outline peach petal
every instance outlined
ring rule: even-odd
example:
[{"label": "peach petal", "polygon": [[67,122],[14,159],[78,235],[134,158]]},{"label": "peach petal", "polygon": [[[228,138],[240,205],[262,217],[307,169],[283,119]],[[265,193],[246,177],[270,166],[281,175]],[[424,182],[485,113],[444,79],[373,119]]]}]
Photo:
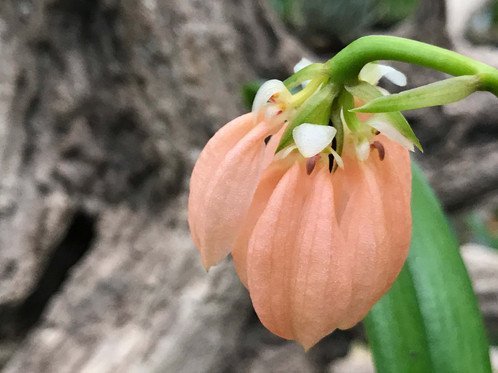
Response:
[{"label": "peach petal", "polygon": [[365,309],[369,309],[377,299],[378,288],[384,289],[383,273],[385,266],[389,266],[389,257],[383,254],[383,249],[389,247],[389,236],[385,226],[385,221],[383,209],[379,194],[381,193],[368,165],[362,164],[360,178],[352,181],[356,184],[355,190],[351,195],[343,216],[341,220],[341,229],[345,235],[347,248],[354,253],[355,259],[351,273],[353,284],[353,295],[349,309],[340,324],[340,328],[349,328],[358,322]]},{"label": "peach petal", "polygon": [[236,119],[225,126],[210,140],[202,152],[194,168],[190,184],[189,207],[189,224],[194,242],[200,251],[203,263],[206,269],[223,259],[230,251],[241,223],[247,211],[260,176],[265,149],[264,138],[279,129],[262,122],[255,126],[253,114],[247,114]]},{"label": "peach petal", "polygon": [[352,260],[350,253],[344,249],[344,242],[335,216],[333,190],[328,169],[322,165],[318,165],[314,172],[308,177],[303,161],[294,165],[281,179],[256,225],[250,240],[247,262],[247,271],[250,294],[256,311],[263,324],[272,332],[287,339],[295,339],[307,349],[336,328],[338,321],[347,308],[351,294],[349,270]]},{"label": "peach petal", "polygon": [[255,225],[266,205],[276,185],[297,157],[288,154],[284,159],[275,160],[275,153],[282,136],[285,131],[285,125],[282,128],[270,138],[265,149],[263,164],[264,173],[262,175],[247,215],[238,234],[232,252],[235,268],[240,280],[246,288],[248,287],[247,280],[247,253],[249,240]]},{"label": "peach petal", "polygon": [[412,224],[410,208],[411,200],[411,169],[409,152],[396,142],[391,140],[384,136],[380,135],[375,139],[382,143],[386,150],[386,154],[384,160],[380,161],[378,157],[374,157],[373,163],[379,180],[383,180],[383,185],[386,185],[381,196],[383,203],[387,227],[396,227],[395,234],[391,234],[391,250],[397,254],[392,256],[393,260],[390,272],[386,273],[387,279],[387,287],[390,287],[398,275],[407,256],[411,238],[411,230]]},{"label": "peach petal", "polygon": [[411,233],[411,217],[410,208],[411,178],[409,152],[384,136],[380,135],[374,139],[384,145],[386,155],[383,161],[373,152],[367,161],[362,162],[346,157],[344,170],[339,170],[334,176],[334,184],[336,192],[336,201],[342,199],[340,226],[346,236],[346,245],[355,254],[355,263],[352,271],[353,285],[353,295],[350,307],[345,317],[340,324],[340,328],[345,329],[351,327],[363,318],[369,310],[389,288],[399,273],[407,256]]},{"label": "peach petal", "polygon": [[203,186],[207,185],[211,179],[212,173],[212,165],[219,164],[229,151],[232,148],[236,145],[238,141],[254,127],[254,115],[250,113],[238,117],[219,129],[213,137],[208,142],[200,154],[193,169],[190,182],[190,189],[188,205],[189,215],[189,224],[192,237],[195,244],[199,249],[200,241],[195,224],[197,219],[194,219],[194,207],[203,205],[205,196],[203,192]]},{"label": "peach petal", "polygon": [[241,281],[247,289],[248,286],[247,281],[247,259],[248,243],[254,228],[259,218],[266,206],[272,194],[275,187],[288,169],[291,161],[288,159],[283,159],[275,162],[268,167],[262,175],[247,215],[243,223],[239,232],[232,251],[232,256],[237,273]]},{"label": "peach petal", "polygon": [[254,307],[262,323],[272,332],[282,337],[289,339],[293,339],[293,333],[289,328],[291,321],[289,291],[289,285],[292,274],[291,264],[288,258],[293,255],[295,240],[294,234],[288,232],[296,232],[299,225],[300,213],[306,191],[305,185],[307,178],[300,182],[299,178],[303,167],[296,163],[292,167],[279,182],[270,199],[266,208],[257,223],[249,242],[247,271],[249,290]]}]

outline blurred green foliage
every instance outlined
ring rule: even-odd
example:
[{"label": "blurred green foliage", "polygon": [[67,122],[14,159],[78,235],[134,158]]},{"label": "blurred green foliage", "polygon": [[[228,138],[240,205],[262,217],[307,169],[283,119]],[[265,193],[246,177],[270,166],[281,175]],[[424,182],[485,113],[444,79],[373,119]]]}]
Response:
[{"label": "blurred green foliage", "polygon": [[378,22],[387,25],[391,25],[400,21],[404,19],[410,15],[415,9],[417,4],[417,0],[377,0],[377,14]]},{"label": "blurred green foliage", "polygon": [[302,35],[313,40],[319,46],[326,43],[327,38],[332,38],[342,43],[346,43],[361,35],[362,31],[368,28],[388,28],[411,14],[417,5],[418,0],[269,0],[286,24]]},{"label": "blurred green foliage", "polygon": [[494,1],[492,1],[490,5],[490,9],[492,17],[492,24],[496,27],[498,27],[498,1],[496,0]]},{"label": "blurred green foliage", "polygon": [[[480,215],[475,212],[467,216],[466,220],[467,226],[471,234],[471,239],[477,243],[493,248],[498,250],[498,230],[496,227],[498,227],[498,210],[495,214],[494,218],[489,221],[485,221]],[[490,226],[496,226],[494,231]]]},{"label": "blurred green foliage", "polygon": [[260,80],[254,80],[256,81],[251,81],[243,85],[241,89],[241,94],[244,106],[247,108],[245,109],[251,110],[253,102],[257,92],[264,81]]},{"label": "blurred green foliage", "polygon": [[472,42],[476,44],[488,44],[498,46],[498,0],[489,1],[471,17],[466,33],[466,37]]}]

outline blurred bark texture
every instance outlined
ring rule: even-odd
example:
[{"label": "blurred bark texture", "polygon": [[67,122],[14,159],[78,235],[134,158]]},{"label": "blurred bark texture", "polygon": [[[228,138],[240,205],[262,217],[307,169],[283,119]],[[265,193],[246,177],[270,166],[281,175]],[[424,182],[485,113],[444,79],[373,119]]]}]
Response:
[{"label": "blurred bark texture", "polygon": [[259,2],[223,0],[132,1],[104,0],[8,0],[1,3],[1,103],[0,298],[2,350],[5,359],[15,350],[5,370],[9,372],[111,372],[131,370],[172,372],[221,371],[238,348],[237,340],[251,311],[246,293],[227,262],[206,276],[188,234],[185,211],[187,178],[198,151],[221,124],[242,112],[240,85],[258,77],[278,76],[289,71],[302,54],[298,45],[287,38]]},{"label": "blurred bark texture", "polygon": [[[240,91],[242,84],[256,78],[283,77],[306,52],[283,29],[261,1],[245,0],[3,0],[0,5],[0,361],[6,372],[194,372],[267,371],[276,364],[286,371],[310,371],[345,353],[339,346],[347,346],[349,333],[337,333],[306,356],[294,344],[286,344],[263,330],[255,320],[246,292],[235,276],[230,263],[225,262],[206,275],[188,235],[185,210],[188,176],[199,150],[220,125],[243,112]],[[496,180],[497,136],[484,139],[488,145],[467,152],[459,151],[463,135],[475,125],[495,124],[497,116],[484,109],[481,114],[461,116],[449,143],[457,146],[451,154],[463,160],[443,159],[432,167],[448,177],[461,178],[469,161],[474,168],[483,158],[489,165],[475,170],[468,184],[456,188],[459,194],[448,194],[445,184],[438,184],[439,191],[452,207],[466,202],[466,193],[475,197],[475,181]],[[419,122],[422,138],[429,144],[436,134]]]}]

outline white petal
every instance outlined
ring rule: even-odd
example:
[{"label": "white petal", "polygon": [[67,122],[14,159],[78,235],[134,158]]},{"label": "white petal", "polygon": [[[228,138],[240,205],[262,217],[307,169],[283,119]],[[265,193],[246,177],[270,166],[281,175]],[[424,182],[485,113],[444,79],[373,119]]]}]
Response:
[{"label": "white petal", "polygon": [[278,93],[283,93],[281,92],[289,93],[283,82],[279,80],[273,79],[263,83],[257,92],[254,101],[253,100],[252,112],[257,113],[270,99],[274,95]]},{"label": "white petal", "polygon": [[385,77],[393,83],[399,86],[406,86],[407,82],[406,76],[404,74],[390,66],[380,64],[372,63],[367,63],[362,69],[359,74],[359,79],[367,82],[373,85],[377,85],[377,84],[382,77]]},{"label": "white petal", "polygon": [[384,77],[390,81],[395,85],[403,87],[407,85],[407,79],[405,75],[403,73],[396,69],[390,66],[384,65],[380,65],[381,64],[378,65],[381,71],[382,77]]},{"label": "white petal", "polygon": [[298,149],[303,156],[307,158],[312,157],[318,154],[328,146],[330,145],[337,131],[335,128],[327,125],[321,125],[306,123],[304,123],[293,129],[293,137]]},{"label": "white petal", "polygon": [[370,144],[368,140],[365,140],[356,145],[356,152],[357,156],[360,161],[364,161],[368,159],[370,152]]},{"label": "white petal", "polygon": [[313,62],[310,60],[304,57],[294,66],[294,73],[295,73],[312,64]]},{"label": "white petal", "polygon": [[381,115],[376,115],[367,121],[367,124],[372,127],[379,131],[387,137],[394,141],[398,143],[405,148],[411,151],[414,151],[414,144],[408,139],[401,134],[397,129],[393,127],[389,120]]}]

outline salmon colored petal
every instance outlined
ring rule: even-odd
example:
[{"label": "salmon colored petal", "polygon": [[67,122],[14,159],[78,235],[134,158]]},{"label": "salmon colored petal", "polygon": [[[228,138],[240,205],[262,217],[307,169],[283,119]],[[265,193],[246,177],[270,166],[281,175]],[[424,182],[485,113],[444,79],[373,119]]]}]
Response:
[{"label": "salmon colored petal", "polygon": [[296,243],[299,253],[297,260],[297,272],[294,276],[295,280],[293,291],[294,297],[293,308],[293,326],[296,339],[307,349],[337,328],[339,321],[347,310],[351,295],[351,281],[350,274],[353,257],[347,249],[335,215],[334,196],[328,168],[324,167],[319,170],[312,181],[312,187],[308,194],[303,210],[301,223]]},{"label": "salmon colored petal", "polygon": [[347,201],[339,224],[346,237],[346,246],[356,255],[352,272],[353,284],[353,295],[350,308],[339,326],[344,329],[351,327],[363,318],[372,306],[387,290],[398,275],[407,256],[411,232],[410,196],[411,182],[410,162],[408,151],[384,136],[377,136],[375,140],[381,142],[384,147],[386,155],[382,162],[374,150],[366,162],[359,162],[351,158],[346,158],[344,171],[340,170],[334,175],[334,184],[342,195],[336,195],[336,200],[343,198]]},{"label": "salmon colored petal", "polygon": [[289,294],[292,275],[292,260],[288,259],[294,255],[295,233],[298,229],[302,206],[306,192],[306,185],[307,179],[300,180],[303,166],[296,163],[284,176],[278,184],[271,197],[266,208],[257,223],[249,243],[247,270],[249,290],[254,307],[262,323],[272,332],[284,338],[293,339],[294,333],[289,328],[292,322],[290,310],[291,304]]},{"label": "salmon colored petal", "polygon": [[247,256],[248,244],[251,234],[258,219],[265,207],[274,189],[278,182],[293,162],[294,157],[289,156],[284,159],[274,161],[275,152],[286,127],[282,127],[276,134],[272,135],[265,149],[265,153],[263,163],[264,174],[262,175],[245,220],[240,229],[232,251],[232,255],[237,273],[242,283],[247,289]]},{"label": "salmon colored petal", "polygon": [[349,270],[352,258],[349,252],[344,249],[344,242],[335,216],[333,191],[329,173],[326,167],[319,167],[308,177],[303,161],[295,164],[280,181],[256,225],[249,244],[247,273],[251,297],[256,311],[263,324],[272,332],[285,338],[297,340],[307,349],[336,328],[339,320],[347,308],[351,294]]},{"label": "salmon colored petal", "polygon": [[347,249],[353,252],[355,258],[351,274],[353,285],[353,294],[350,307],[343,320],[341,320],[340,327],[344,329],[351,327],[359,321],[363,315],[364,310],[368,310],[377,299],[378,290],[386,287],[383,273],[391,258],[383,253],[389,246],[389,236],[386,228],[382,203],[380,199],[380,191],[371,171],[367,164],[361,164],[362,172],[359,179],[353,180],[354,190],[350,197],[341,221],[341,228],[345,236]]},{"label": "salmon colored petal", "polygon": [[272,194],[275,187],[291,165],[291,160],[287,157],[286,159],[277,161],[272,164],[266,169],[262,175],[247,215],[243,223],[239,232],[232,251],[232,256],[238,276],[246,288],[248,287],[247,280],[247,259],[248,243],[254,228],[259,218],[266,206]]},{"label": "salmon colored petal", "polygon": [[251,202],[261,171],[265,148],[264,139],[279,129],[262,122],[255,126],[252,113],[241,117],[231,122],[221,129],[208,143],[202,152],[194,168],[190,184],[189,209],[189,223],[194,242],[200,251],[204,266],[208,268],[224,258],[230,251],[235,239],[237,232]]},{"label": "salmon colored petal", "polygon": [[409,151],[396,142],[384,136],[380,135],[373,140],[381,142],[385,149],[385,156],[383,161],[380,161],[379,157],[374,156],[372,162],[379,180],[382,180],[382,192],[381,196],[383,204],[387,227],[391,227],[395,226],[396,230],[391,235],[391,252],[396,254],[392,256],[391,271],[386,272],[387,282],[387,289],[391,286],[399,273],[406,259],[411,239],[412,224],[410,207],[411,201],[411,168]]},{"label": "salmon colored petal", "polygon": [[203,186],[207,185],[211,179],[213,171],[212,165],[220,164],[222,160],[226,155],[237,143],[244,136],[254,127],[254,120],[255,116],[250,112],[233,120],[218,130],[214,136],[210,139],[200,154],[192,173],[190,183],[190,189],[188,205],[189,215],[189,224],[192,237],[195,244],[199,249],[200,241],[195,224],[197,220],[192,216],[194,207],[199,208],[203,206],[204,200]]}]

